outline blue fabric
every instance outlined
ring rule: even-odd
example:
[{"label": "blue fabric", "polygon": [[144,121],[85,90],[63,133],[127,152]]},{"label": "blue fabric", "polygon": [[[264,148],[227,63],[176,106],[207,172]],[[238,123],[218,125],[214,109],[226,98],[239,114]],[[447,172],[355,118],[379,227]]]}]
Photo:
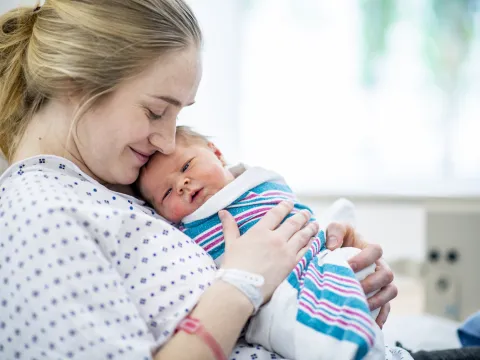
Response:
[{"label": "blue fabric", "polygon": [[480,346],[480,312],[477,313],[468,318],[457,331],[460,341],[463,347]]}]

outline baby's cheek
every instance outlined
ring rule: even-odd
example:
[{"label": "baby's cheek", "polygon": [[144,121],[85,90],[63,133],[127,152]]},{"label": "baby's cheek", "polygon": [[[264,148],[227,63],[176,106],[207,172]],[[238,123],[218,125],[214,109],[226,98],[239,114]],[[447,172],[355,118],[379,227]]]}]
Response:
[{"label": "baby's cheek", "polygon": [[209,173],[208,171],[208,176],[215,184],[220,189],[227,185],[233,179],[233,175],[231,180],[228,178],[229,171],[220,166],[211,166]]},{"label": "baby's cheek", "polygon": [[184,218],[184,217],[188,215],[188,210],[185,205],[181,202],[173,202],[171,205],[170,209],[172,221],[173,220],[177,222]]}]

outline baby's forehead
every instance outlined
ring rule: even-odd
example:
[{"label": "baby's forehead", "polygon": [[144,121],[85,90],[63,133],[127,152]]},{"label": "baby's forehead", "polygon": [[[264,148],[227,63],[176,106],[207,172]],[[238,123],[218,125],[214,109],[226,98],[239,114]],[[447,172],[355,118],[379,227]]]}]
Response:
[{"label": "baby's forehead", "polygon": [[163,154],[158,152],[151,157],[148,162],[145,166],[145,169],[149,171],[153,170],[161,168],[161,169],[166,170],[170,168],[176,164],[181,158],[183,152],[178,146],[173,153],[168,155]]}]

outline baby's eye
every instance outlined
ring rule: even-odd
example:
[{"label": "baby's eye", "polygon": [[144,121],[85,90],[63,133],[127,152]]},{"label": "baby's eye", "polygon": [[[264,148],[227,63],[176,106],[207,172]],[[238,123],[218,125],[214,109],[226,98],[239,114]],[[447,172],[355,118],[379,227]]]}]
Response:
[{"label": "baby's eye", "polygon": [[171,192],[172,192],[172,188],[171,188],[167,190],[163,198],[164,201]]},{"label": "baby's eye", "polygon": [[182,167],[181,172],[185,172],[188,168],[190,164],[191,160],[189,161]]}]

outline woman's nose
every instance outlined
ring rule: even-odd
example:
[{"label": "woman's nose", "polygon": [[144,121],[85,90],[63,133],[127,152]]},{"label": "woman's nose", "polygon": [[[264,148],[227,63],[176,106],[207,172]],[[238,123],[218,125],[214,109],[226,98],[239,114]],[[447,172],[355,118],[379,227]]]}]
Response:
[{"label": "woman's nose", "polygon": [[149,138],[150,143],[160,152],[166,155],[168,155],[174,152],[175,148],[175,135],[171,136],[167,138],[166,137],[156,133],[155,134],[151,134]]}]

